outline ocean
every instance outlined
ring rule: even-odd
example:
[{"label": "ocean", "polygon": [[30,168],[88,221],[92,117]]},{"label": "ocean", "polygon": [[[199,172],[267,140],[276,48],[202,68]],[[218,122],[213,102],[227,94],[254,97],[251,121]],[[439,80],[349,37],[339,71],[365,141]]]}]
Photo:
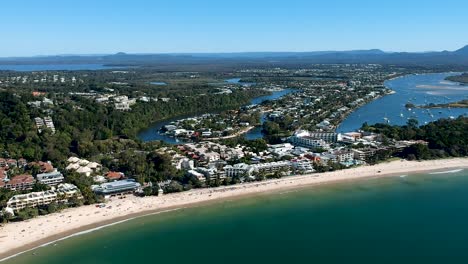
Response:
[{"label": "ocean", "polygon": [[181,263],[325,263],[468,263],[468,170],[443,173],[399,176],[309,187],[299,190],[263,194],[191,208],[139,218],[65,240],[25,253],[3,263],[8,264],[56,264]]}]

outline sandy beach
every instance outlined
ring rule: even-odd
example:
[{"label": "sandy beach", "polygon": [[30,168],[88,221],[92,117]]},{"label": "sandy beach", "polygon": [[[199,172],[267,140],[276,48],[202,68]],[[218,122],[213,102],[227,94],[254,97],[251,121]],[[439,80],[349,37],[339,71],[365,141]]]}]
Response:
[{"label": "sandy beach", "polygon": [[345,170],[316,174],[286,177],[281,179],[241,184],[237,185],[206,189],[198,189],[185,192],[165,195],[157,197],[148,197],[142,198],[129,196],[125,199],[114,199],[108,202],[105,208],[98,208],[94,205],[68,209],[61,212],[45,216],[41,216],[27,221],[7,224],[0,227],[0,260],[8,257],[34,248],[49,242],[87,230],[144,215],[217,201],[267,192],[273,192],[281,190],[299,188],[306,186],[323,184],[341,181],[346,181],[377,177],[389,177],[433,171],[444,171],[456,169],[468,168],[468,158],[449,159],[419,162],[415,161],[394,161],[373,166],[366,166]]}]

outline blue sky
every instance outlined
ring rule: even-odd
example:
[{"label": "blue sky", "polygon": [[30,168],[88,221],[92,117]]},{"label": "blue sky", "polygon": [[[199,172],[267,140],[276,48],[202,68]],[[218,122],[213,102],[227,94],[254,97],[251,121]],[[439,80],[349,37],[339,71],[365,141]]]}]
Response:
[{"label": "blue sky", "polygon": [[61,54],[93,54],[112,53],[121,51],[132,53],[200,52],[286,51],[345,50],[378,48],[388,51],[407,51],[454,50],[468,44],[468,0],[425,1],[397,0],[388,1],[342,0],[317,1],[313,0],[216,0],[156,0],[152,1],[136,0],[123,1],[119,0],[49,0],[45,1],[29,0],[2,1],[0,8],[0,22],[1,28],[0,57]]}]

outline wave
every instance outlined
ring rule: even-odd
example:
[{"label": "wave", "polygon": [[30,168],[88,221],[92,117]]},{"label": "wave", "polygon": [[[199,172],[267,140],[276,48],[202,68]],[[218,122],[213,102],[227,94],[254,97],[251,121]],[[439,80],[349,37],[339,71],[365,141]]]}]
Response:
[{"label": "wave", "polygon": [[457,173],[463,171],[463,169],[454,169],[456,170],[443,171],[439,172],[436,172],[428,173],[432,175],[442,174]]},{"label": "wave", "polygon": [[109,227],[130,221],[136,219],[148,216],[175,211],[177,211],[185,208],[187,207],[180,207],[182,208],[178,208],[160,211],[143,215],[137,216],[119,221],[112,223],[100,226],[79,232],[45,243],[35,247],[15,254],[4,258],[0,260],[0,262],[2,262],[13,258],[28,252],[44,247],[48,246],[67,239],[83,235],[90,233]]}]

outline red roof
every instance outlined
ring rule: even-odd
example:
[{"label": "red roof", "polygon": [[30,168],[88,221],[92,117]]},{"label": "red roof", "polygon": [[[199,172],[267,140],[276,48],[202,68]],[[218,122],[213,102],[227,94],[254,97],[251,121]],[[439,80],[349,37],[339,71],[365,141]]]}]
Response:
[{"label": "red roof", "polygon": [[32,175],[19,175],[12,178],[9,183],[11,185],[16,185],[33,183],[34,181],[34,179]]},{"label": "red roof", "polygon": [[105,176],[109,179],[112,180],[118,180],[123,178],[124,176],[124,174],[120,172],[116,172],[110,171],[108,172],[107,172]]},{"label": "red roof", "polygon": [[41,161],[37,162],[32,162],[27,165],[32,166],[38,165],[40,168],[41,172],[52,172],[54,169],[54,167],[49,163]]}]

